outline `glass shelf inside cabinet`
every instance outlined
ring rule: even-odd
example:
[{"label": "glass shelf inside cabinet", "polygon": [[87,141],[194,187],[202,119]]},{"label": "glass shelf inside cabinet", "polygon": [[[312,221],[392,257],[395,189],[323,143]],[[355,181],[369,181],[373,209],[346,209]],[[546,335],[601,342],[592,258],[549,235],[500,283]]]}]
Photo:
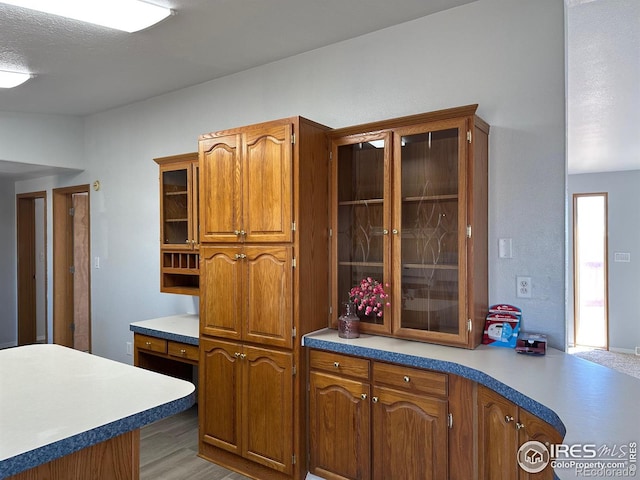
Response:
[{"label": "glass shelf inside cabinet", "polygon": [[[383,283],[384,271],[383,267],[384,239],[383,235],[385,143],[384,139],[338,146],[338,210],[337,214],[338,286],[338,305],[349,300],[349,291],[363,279],[369,277]],[[361,317],[362,321],[372,323],[383,323],[383,317]]]},{"label": "glass shelf inside cabinet", "polygon": [[188,209],[189,203],[187,169],[164,171],[162,177],[163,199],[163,232],[164,236],[163,240],[165,244],[185,244],[188,239]]},{"label": "glass shelf inside cabinet", "polygon": [[401,137],[401,290],[402,294],[401,323],[402,328],[458,334],[459,326],[459,276],[458,261],[459,243],[458,193],[459,129],[451,129],[430,131]]}]

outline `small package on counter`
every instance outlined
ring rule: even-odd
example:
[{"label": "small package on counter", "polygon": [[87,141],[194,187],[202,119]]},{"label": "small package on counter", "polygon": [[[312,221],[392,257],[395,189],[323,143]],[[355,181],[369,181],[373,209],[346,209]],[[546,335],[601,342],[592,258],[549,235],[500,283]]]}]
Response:
[{"label": "small package on counter", "polygon": [[487,345],[514,348],[516,344],[520,327],[522,313],[520,308],[511,305],[503,304],[490,306],[488,315],[486,317],[482,343]]},{"label": "small package on counter", "polygon": [[547,338],[545,334],[522,333],[517,340],[516,351],[518,353],[533,355],[545,355],[546,351]]}]

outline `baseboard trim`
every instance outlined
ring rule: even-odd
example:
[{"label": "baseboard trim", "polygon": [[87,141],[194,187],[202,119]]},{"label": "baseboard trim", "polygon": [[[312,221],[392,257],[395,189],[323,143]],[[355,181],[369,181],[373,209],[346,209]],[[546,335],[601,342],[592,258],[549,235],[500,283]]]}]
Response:
[{"label": "baseboard trim", "polygon": [[615,348],[611,348],[610,346],[609,351],[617,353],[634,354],[638,355],[637,349],[633,349]]},{"label": "baseboard trim", "polygon": [[10,348],[13,347],[17,346],[16,342],[8,342],[6,343],[0,343],[0,349]]}]

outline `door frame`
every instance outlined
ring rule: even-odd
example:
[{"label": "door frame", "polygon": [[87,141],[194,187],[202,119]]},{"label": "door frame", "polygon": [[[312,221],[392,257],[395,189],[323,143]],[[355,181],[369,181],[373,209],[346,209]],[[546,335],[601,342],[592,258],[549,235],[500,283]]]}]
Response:
[{"label": "door frame", "polygon": [[48,291],[47,258],[47,195],[45,191],[16,194],[17,278],[17,345],[23,345],[37,341],[36,283],[34,282],[36,269],[37,256],[35,250],[36,246],[35,229],[35,199],[43,199],[44,221],[43,229],[44,239],[44,297],[45,343],[47,343],[49,335],[48,328]]},{"label": "door frame", "polygon": [[[72,206],[72,198],[73,194],[86,193],[88,205],[87,214],[89,218],[88,226],[90,239],[90,184],[52,189],[53,215],[53,343],[73,347],[74,343],[73,331],[70,327],[74,320],[74,288],[73,275],[70,271],[70,267],[73,263],[73,220],[68,211]],[[91,279],[89,274],[87,281],[89,312],[89,351],[91,351]],[[90,242],[89,240],[87,260],[90,273]]]}]

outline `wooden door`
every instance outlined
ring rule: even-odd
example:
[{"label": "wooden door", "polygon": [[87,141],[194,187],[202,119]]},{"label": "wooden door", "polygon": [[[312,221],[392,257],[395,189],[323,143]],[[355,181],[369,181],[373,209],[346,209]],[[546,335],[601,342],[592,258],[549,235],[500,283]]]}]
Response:
[{"label": "wooden door", "polygon": [[223,246],[210,247],[204,245],[200,250],[201,261],[200,266],[200,322],[202,334],[234,339],[240,339],[242,335],[242,322],[246,302],[243,291],[243,276],[244,262],[240,260],[241,247]]},{"label": "wooden door", "polygon": [[287,124],[249,129],[243,136],[243,215],[243,228],[246,233],[245,242],[290,242],[292,238],[293,203],[292,198],[292,124]]},{"label": "wooden door", "polygon": [[18,197],[16,201],[17,207],[17,228],[18,290],[18,345],[23,345],[36,343],[36,266],[35,243],[35,204],[33,198],[24,198]]},{"label": "wooden door", "polygon": [[[545,445],[561,443],[563,438],[557,430],[549,424],[532,414],[523,409],[519,409],[518,423],[520,427],[518,431],[518,448],[525,443],[529,441],[537,441]],[[520,468],[519,471],[519,480],[553,480],[554,476],[553,469],[548,465],[545,469],[540,472],[535,474],[527,472]]]},{"label": "wooden door", "polygon": [[515,423],[518,418],[518,409],[516,405],[490,389],[479,385],[478,390],[478,443],[479,477],[484,480],[516,480],[518,476],[518,469],[516,455],[517,449],[516,445],[518,437]]},{"label": "wooden door", "polygon": [[[310,472],[328,480],[348,479],[353,480],[368,480],[370,476],[370,453],[371,449],[369,385],[364,382],[342,378],[312,370],[310,374],[310,392],[309,396],[310,408]],[[387,478],[401,478],[392,476]]]},{"label": "wooden door", "polygon": [[387,388],[374,386],[372,394],[373,455],[372,478],[378,480],[397,478],[432,480],[448,478],[447,400],[420,395],[416,395]]},{"label": "wooden door", "polygon": [[242,193],[241,140],[240,135],[229,135],[225,136],[201,139],[199,145],[200,170],[199,174],[200,220],[200,242],[235,242],[242,241],[244,237],[242,223]]},{"label": "wooden door", "polygon": [[241,409],[241,379],[240,360],[242,353],[241,345],[234,343],[205,339],[201,337],[200,344],[199,383],[199,429],[200,441],[236,454],[240,454]]},{"label": "wooden door", "polygon": [[88,193],[78,193],[72,195],[73,215],[73,300],[74,304],[73,337],[73,348],[86,352],[90,351],[90,320],[89,297],[89,282],[90,274],[89,267],[90,263],[89,252],[89,200]]},{"label": "wooden door", "polygon": [[292,247],[245,247],[242,252],[247,256],[241,260],[245,272],[242,298],[246,301],[246,311],[243,338],[260,344],[287,347],[292,347],[293,310],[292,306],[293,292]]},{"label": "wooden door", "polygon": [[242,427],[243,457],[286,474],[291,474],[293,467],[293,453],[303,456],[304,452],[293,452],[293,358],[291,353],[274,351],[262,348],[245,346],[242,361],[243,374],[242,403]]}]

